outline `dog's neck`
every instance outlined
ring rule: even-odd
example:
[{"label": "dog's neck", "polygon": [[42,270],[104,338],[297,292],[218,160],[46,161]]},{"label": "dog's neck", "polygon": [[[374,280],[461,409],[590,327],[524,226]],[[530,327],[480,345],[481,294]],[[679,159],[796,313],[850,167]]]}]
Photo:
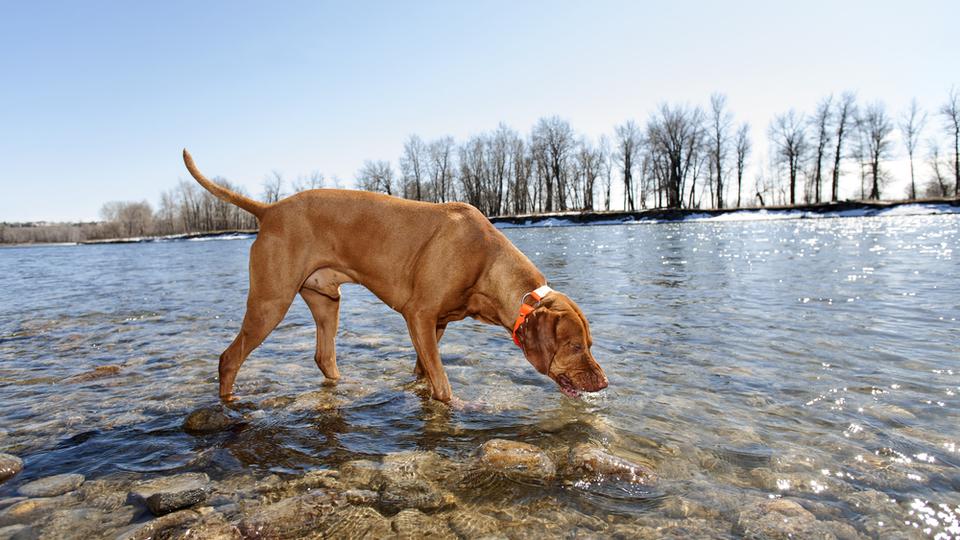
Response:
[{"label": "dog's neck", "polygon": [[501,271],[497,271],[496,283],[494,289],[496,315],[495,321],[512,333],[514,323],[519,313],[521,300],[524,295],[546,284],[546,279],[525,256],[521,261],[514,261],[510,264],[496,269]]}]

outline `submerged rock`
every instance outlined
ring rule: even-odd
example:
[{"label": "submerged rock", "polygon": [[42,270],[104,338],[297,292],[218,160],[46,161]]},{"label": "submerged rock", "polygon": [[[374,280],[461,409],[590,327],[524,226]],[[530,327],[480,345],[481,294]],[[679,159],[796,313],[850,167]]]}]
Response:
[{"label": "submerged rock", "polygon": [[330,493],[317,491],[313,493],[283,500],[279,502],[260,507],[243,517],[238,527],[244,538],[261,539],[289,539],[307,536],[322,529],[326,517],[332,514],[337,507],[337,502]]},{"label": "submerged rock", "polygon": [[31,527],[23,524],[16,524],[3,527],[0,527],[0,540],[17,540],[21,538],[27,539],[28,538],[34,538],[37,536]]},{"label": "submerged rock", "polygon": [[786,499],[774,499],[759,502],[748,507],[739,513],[734,532],[748,538],[779,539],[807,538],[828,539],[857,539],[860,535],[849,525],[835,521],[820,521],[810,512],[794,501]]},{"label": "submerged rock", "polygon": [[0,484],[19,473],[23,469],[23,464],[21,459],[10,454],[0,453]]},{"label": "submerged rock", "polygon": [[0,526],[18,523],[25,523],[34,522],[39,517],[54,510],[75,504],[77,498],[72,494],[67,494],[56,497],[33,498],[20,501],[0,511]]},{"label": "submerged rock", "polygon": [[204,407],[191,412],[185,420],[183,424],[183,429],[190,433],[211,433],[225,430],[239,423],[240,419],[236,413],[217,404],[216,406]]},{"label": "submerged rock", "polygon": [[536,446],[520,442],[500,439],[494,439],[486,442],[480,447],[478,461],[484,468],[503,474],[512,479],[522,481],[545,482],[551,481],[556,475],[556,466],[546,453]]},{"label": "submerged rock", "polygon": [[80,474],[62,474],[39,479],[23,485],[18,490],[19,494],[29,497],[53,497],[67,493],[75,490],[81,486],[85,480],[84,476]]},{"label": "submerged rock", "polygon": [[208,512],[198,521],[188,522],[178,526],[169,528],[161,535],[164,540],[241,540],[242,536],[237,528],[228,522],[222,514],[215,512]]},{"label": "submerged rock", "polygon": [[471,511],[454,512],[448,519],[448,525],[453,532],[460,538],[480,538],[486,536],[495,534],[499,528],[499,523],[495,518]]},{"label": "submerged rock", "polygon": [[417,510],[409,509],[400,512],[392,519],[391,526],[398,538],[427,538],[456,540],[457,536],[450,530],[445,521],[433,516],[429,516]]},{"label": "submerged rock", "polygon": [[379,508],[387,514],[393,514],[405,509],[412,508],[431,511],[455,505],[457,500],[452,494],[442,489],[440,485],[455,469],[455,465],[433,452],[401,452],[385,456],[379,471],[379,478],[374,482],[379,492]]},{"label": "submerged rock", "polygon": [[287,410],[294,411],[321,411],[338,409],[345,402],[330,390],[318,390],[305,393],[300,395],[287,406]]},{"label": "submerged rock", "polygon": [[162,515],[198,504],[206,500],[211,490],[210,481],[207,475],[202,473],[186,473],[177,475],[138,482],[133,485],[129,495],[131,499],[143,502],[154,515]]},{"label": "submerged rock", "polygon": [[569,467],[568,472],[573,476],[579,478],[587,477],[597,479],[612,479],[637,484],[650,484],[656,480],[656,476],[650,468],[609,453],[602,448],[588,444],[581,444],[571,449],[569,455]]},{"label": "submerged rock", "polygon": [[133,525],[123,531],[117,536],[117,540],[152,540],[156,538],[165,531],[191,523],[199,520],[201,516],[199,513],[191,510],[183,510],[159,517],[146,523],[138,524]]},{"label": "submerged rock", "polygon": [[73,376],[65,378],[61,382],[67,384],[85,382],[111,376],[120,372],[122,366],[114,365],[109,365],[105,366],[99,366],[92,370]]},{"label": "submerged rock", "polygon": [[347,506],[334,514],[325,522],[326,527],[323,533],[323,538],[351,540],[358,538],[385,538],[391,536],[391,522],[373,509],[368,507]]}]

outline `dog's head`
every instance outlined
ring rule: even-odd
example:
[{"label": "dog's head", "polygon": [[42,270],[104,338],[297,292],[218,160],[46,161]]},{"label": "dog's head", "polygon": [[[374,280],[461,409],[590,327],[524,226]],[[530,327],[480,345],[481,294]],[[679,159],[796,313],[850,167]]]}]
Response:
[{"label": "dog's head", "polygon": [[575,397],[581,391],[594,392],[607,388],[608,379],[591,354],[592,339],[587,320],[578,306],[565,295],[554,291],[544,298],[527,317],[523,325],[521,341],[526,358],[539,372],[548,376],[556,382],[564,394]]}]

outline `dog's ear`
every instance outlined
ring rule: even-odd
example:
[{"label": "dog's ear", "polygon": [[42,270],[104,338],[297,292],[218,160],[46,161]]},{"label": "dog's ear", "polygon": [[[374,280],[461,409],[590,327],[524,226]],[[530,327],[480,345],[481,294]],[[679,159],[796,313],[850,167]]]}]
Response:
[{"label": "dog's ear", "polygon": [[525,324],[526,328],[523,338],[525,356],[538,372],[548,375],[550,364],[557,349],[556,336],[556,330],[557,316],[545,307],[539,307],[529,315]]}]

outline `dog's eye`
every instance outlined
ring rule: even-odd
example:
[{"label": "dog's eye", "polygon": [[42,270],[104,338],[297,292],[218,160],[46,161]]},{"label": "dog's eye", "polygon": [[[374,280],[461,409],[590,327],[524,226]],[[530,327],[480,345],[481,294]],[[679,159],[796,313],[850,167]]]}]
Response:
[{"label": "dog's eye", "polygon": [[577,343],[572,343],[571,342],[570,347],[573,352],[581,352],[583,349],[582,345],[581,345]]}]

